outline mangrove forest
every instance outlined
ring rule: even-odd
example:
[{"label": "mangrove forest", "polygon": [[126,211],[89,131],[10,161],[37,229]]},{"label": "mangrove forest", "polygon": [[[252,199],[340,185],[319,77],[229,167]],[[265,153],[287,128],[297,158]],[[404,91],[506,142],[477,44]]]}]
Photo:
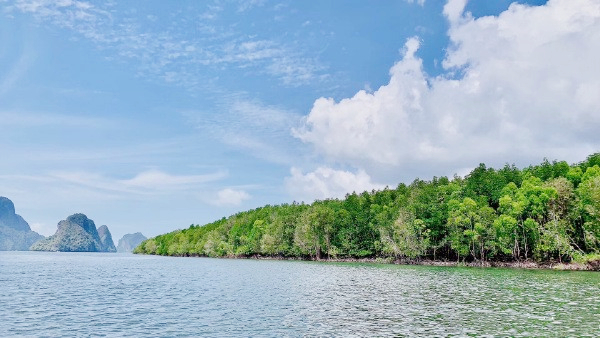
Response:
[{"label": "mangrove forest", "polygon": [[348,194],[342,199],[317,200],[311,204],[299,203],[266,206],[236,214],[205,225],[195,225],[145,240],[135,249],[135,253],[182,256],[234,257],[266,256],[270,257],[312,259],[351,259],[372,258],[455,261],[459,262],[490,261],[514,262],[521,261],[545,262],[600,261],[600,152],[587,157],[585,161],[570,165],[564,161],[547,161],[521,169],[509,164],[498,170],[481,164],[464,177],[434,177],[430,180],[415,179],[412,183],[382,190]]}]

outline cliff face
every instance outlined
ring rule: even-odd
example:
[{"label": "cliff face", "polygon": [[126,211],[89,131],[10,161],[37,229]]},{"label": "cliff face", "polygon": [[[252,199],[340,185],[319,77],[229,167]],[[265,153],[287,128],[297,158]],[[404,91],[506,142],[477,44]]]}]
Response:
[{"label": "cliff face", "polygon": [[104,236],[104,243],[97,230],[93,221],[83,214],[78,213],[70,216],[65,220],[58,223],[58,231],[53,235],[32,245],[30,250],[39,251],[87,252],[104,252],[110,250],[110,243],[114,249],[114,243],[112,243],[112,238],[106,226],[101,230]]},{"label": "cliff face", "polygon": [[0,197],[0,224],[6,227],[19,231],[31,231],[29,225],[21,216],[16,214],[15,209],[13,202],[9,199],[5,197]]},{"label": "cliff face", "polygon": [[97,229],[100,240],[101,247],[101,251],[104,252],[116,252],[117,250],[114,244],[111,233],[106,225],[102,225]]},{"label": "cliff face", "polygon": [[132,252],[134,248],[138,246],[141,242],[147,239],[144,235],[139,232],[132,234],[127,234],[125,235],[119,240],[117,250],[119,252]]},{"label": "cliff face", "polygon": [[34,243],[45,238],[34,231],[18,231],[11,228],[0,225],[0,251],[24,251],[29,250],[30,246]]},{"label": "cliff face", "polygon": [[44,237],[33,231],[31,231],[29,224],[19,215],[15,213],[15,208],[13,202],[9,199],[5,197],[0,197],[0,251],[13,250],[28,250],[32,244],[44,238]]}]

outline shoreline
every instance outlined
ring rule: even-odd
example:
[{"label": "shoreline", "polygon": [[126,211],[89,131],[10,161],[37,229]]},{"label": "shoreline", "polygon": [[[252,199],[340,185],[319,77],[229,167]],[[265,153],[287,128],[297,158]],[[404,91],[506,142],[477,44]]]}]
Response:
[{"label": "shoreline", "polygon": [[559,262],[544,262],[540,263],[528,260],[526,261],[479,261],[465,262],[434,260],[426,259],[421,260],[417,259],[396,258],[384,258],[380,257],[376,258],[322,258],[320,259],[312,258],[277,256],[263,256],[259,255],[243,256],[234,256],[212,257],[201,255],[163,255],[166,257],[197,257],[214,258],[237,259],[272,260],[280,260],[333,263],[363,263],[372,264],[413,265],[451,267],[491,268],[531,269],[529,270],[539,269],[565,271],[600,271],[600,262],[588,263],[577,263],[573,262],[569,263]]},{"label": "shoreline", "polygon": [[463,262],[451,261],[431,260],[427,259],[423,260],[407,259],[381,258],[339,258],[311,259],[265,256],[250,256],[248,257],[228,257],[235,258],[265,260],[292,260],[339,263],[367,263],[372,264],[413,265],[451,267],[493,268],[532,269],[539,269],[569,271],[600,271],[600,266],[595,266],[590,264],[574,263],[550,262],[539,263],[532,261],[504,262],[494,261],[483,261]]}]

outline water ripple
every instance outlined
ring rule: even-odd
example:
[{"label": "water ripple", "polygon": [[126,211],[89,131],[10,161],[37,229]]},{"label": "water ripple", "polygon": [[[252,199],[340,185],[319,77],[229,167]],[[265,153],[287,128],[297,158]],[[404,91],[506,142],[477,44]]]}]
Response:
[{"label": "water ripple", "polygon": [[238,336],[269,337],[332,336],[596,336],[600,330],[600,274],[591,272],[568,272],[353,264],[156,257],[112,254],[13,252],[0,254],[0,336],[50,337],[181,336],[225,337]]}]

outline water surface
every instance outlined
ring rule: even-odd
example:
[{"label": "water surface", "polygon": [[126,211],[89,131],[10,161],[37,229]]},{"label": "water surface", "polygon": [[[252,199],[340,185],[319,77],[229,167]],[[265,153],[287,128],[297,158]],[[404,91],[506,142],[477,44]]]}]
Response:
[{"label": "water surface", "polygon": [[314,262],[157,257],[120,254],[90,253],[0,252],[0,336],[190,336],[218,337],[249,336],[483,336],[597,336],[600,332],[600,274],[596,272],[567,272],[540,270],[462,268]]}]

